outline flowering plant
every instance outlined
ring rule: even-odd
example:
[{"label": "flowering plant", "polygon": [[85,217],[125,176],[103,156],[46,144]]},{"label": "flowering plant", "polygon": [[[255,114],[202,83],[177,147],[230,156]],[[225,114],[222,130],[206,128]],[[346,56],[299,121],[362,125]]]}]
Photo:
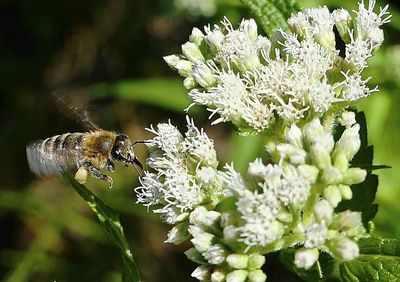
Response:
[{"label": "flowering plant", "polygon": [[[187,132],[181,133],[172,123],[161,123],[148,129],[156,136],[147,142],[150,153],[147,162],[149,169],[141,179],[141,185],[135,189],[138,201],[148,207],[154,206],[165,222],[172,225],[165,242],[179,244],[189,239],[193,246],[185,252],[187,257],[199,265],[191,275],[201,281],[266,281],[268,269],[263,268],[267,255],[279,251],[285,264],[305,280],[311,280],[306,271],[318,270],[319,279],[327,279],[332,272],[322,261],[327,254],[340,264],[340,277],[346,281],[359,281],[345,278],[355,274],[348,269],[357,264],[350,264],[364,251],[360,246],[371,246],[370,221],[376,212],[376,206],[372,205],[375,188],[372,161],[363,135],[366,129],[363,115],[349,108],[358,100],[378,91],[377,87],[371,89],[368,85],[369,78],[363,77],[363,70],[368,67],[368,60],[379,48],[384,38],[381,26],[391,20],[386,6],[375,13],[375,1],[371,0],[368,5],[359,2],[358,10],[351,12],[341,8],[330,12],[325,6],[294,13],[287,19],[287,27],[278,28],[270,37],[260,35],[255,19],[242,20],[237,29],[225,18],[220,25],[207,26],[202,30],[194,28],[187,42],[182,45],[182,54],[169,55],[164,58],[168,65],[184,77],[183,83],[193,103],[206,106],[213,124],[230,121],[241,135],[261,135],[265,141],[266,157],[249,163],[247,173],[242,174],[235,170],[235,164],[219,165],[213,141],[187,117]],[[372,199],[361,203],[360,193],[372,194]]]}]

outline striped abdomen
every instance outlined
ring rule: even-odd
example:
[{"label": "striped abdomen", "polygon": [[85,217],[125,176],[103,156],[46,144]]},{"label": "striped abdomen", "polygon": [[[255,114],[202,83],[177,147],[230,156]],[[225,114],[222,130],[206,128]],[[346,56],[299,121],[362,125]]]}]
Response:
[{"label": "striped abdomen", "polygon": [[39,176],[45,176],[49,175],[60,174],[67,168],[77,168],[78,163],[82,158],[82,143],[88,133],[65,133],[65,134],[53,136],[44,140],[39,140],[28,144],[26,148],[28,164],[32,172]]}]

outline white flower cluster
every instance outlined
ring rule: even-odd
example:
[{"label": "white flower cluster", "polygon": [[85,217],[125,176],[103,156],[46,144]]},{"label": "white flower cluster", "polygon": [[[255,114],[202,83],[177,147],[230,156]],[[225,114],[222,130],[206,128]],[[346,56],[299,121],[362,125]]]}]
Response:
[{"label": "white flower cluster", "polygon": [[[325,7],[309,9],[294,15],[287,21],[292,33],[287,33],[280,29],[269,39],[258,34],[256,22],[252,19],[242,21],[237,29],[233,28],[230,22],[226,19],[222,22],[222,26],[205,27],[204,32],[194,27],[188,42],[182,45],[182,54],[166,56],[165,61],[185,78],[184,86],[190,90],[189,95],[195,104],[205,105],[211,113],[210,118],[218,113],[219,117],[213,123],[230,121],[241,131],[260,132],[271,128],[276,123],[290,124],[304,118],[311,118],[320,116],[329,110],[334,103],[344,107],[356,100],[367,96],[378,89],[369,89],[366,85],[369,79],[362,79],[361,72],[367,65],[367,60],[383,41],[383,32],[379,27],[390,20],[386,7],[377,14],[373,11],[375,1],[371,0],[367,9],[362,2],[352,18],[347,10],[341,9],[331,12]],[[334,28],[335,26],[345,44],[344,59],[336,48]]]},{"label": "white flower cluster", "polygon": [[185,219],[194,208],[202,203],[215,205],[225,193],[218,186],[217,161],[216,154],[213,143],[203,131],[198,129],[194,126],[193,121],[187,118],[187,126],[188,130],[184,136],[179,132],[177,128],[169,123],[158,124],[156,128],[152,127],[149,130],[157,136],[147,142],[150,152],[147,162],[153,172],[146,171],[144,176],[140,180],[142,185],[135,189],[138,198],[138,202],[143,204],[148,207],[153,205],[162,207],[154,211],[160,213],[162,217],[167,223],[174,224]]},{"label": "white flower cluster", "polygon": [[326,251],[340,260],[351,260],[358,256],[358,246],[352,239],[365,233],[361,220],[361,213],[349,211],[338,213],[333,211],[342,200],[348,200],[352,198],[351,185],[363,182],[366,176],[366,171],[360,168],[350,167],[349,163],[360,148],[359,126],[355,121],[355,116],[353,112],[344,112],[339,119],[341,124],[345,128],[339,140],[335,141],[330,129],[324,129],[318,118],[311,121],[300,128],[293,124],[286,133],[286,142],[277,144],[270,154],[278,156],[277,164],[264,165],[261,160],[257,160],[249,165],[248,176],[251,181],[247,181],[229,165],[223,177],[228,189],[232,190],[236,198],[237,211],[240,215],[241,220],[235,223],[234,227],[239,240],[247,246],[247,250],[252,249],[268,251],[280,249],[294,244],[304,246],[296,252],[295,263],[298,267],[309,269],[318,259],[319,250]]}]

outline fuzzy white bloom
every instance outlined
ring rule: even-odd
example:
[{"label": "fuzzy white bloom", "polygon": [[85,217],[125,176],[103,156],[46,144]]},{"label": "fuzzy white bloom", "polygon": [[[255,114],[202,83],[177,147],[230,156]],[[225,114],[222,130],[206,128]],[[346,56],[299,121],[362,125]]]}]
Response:
[{"label": "fuzzy white bloom", "polygon": [[191,276],[194,278],[199,279],[197,280],[203,281],[207,279],[210,275],[210,269],[208,267],[204,266],[199,266],[192,272]]},{"label": "fuzzy white bloom", "polygon": [[319,256],[318,248],[317,250],[316,248],[310,249],[303,248],[298,250],[297,250],[295,254],[295,258],[294,262],[297,267],[301,268],[308,269],[318,260]]},{"label": "fuzzy white bloom", "polygon": [[209,247],[206,252],[203,253],[203,257],[211,264],[213,265],[217,265],[223,263],[225,260],[227,253],[227,252],[222,245],[218,244],[217,244]]},{"label": "fuzzy white bloom", "polygon": [[351,75],[345,74],[347,73],[342,73],[345,78],[344,83],[343,81],[344,88],[341,93],[340,98],[344,101],[354,101],[368,96],[372,93],[378,91],[378,88],[376,87],[373,89],[369,89],[367,85],[367,82],[371,79],[369,78],[363,80],[360,73],[358,72]]},{"label": "fuzzy white bloom", "polygon": [[321,223],[315,223],[308,227],[304,228],[305,227],[300,227],[303,231],[306,238],[304,243],[304,247],[308,248],[312,248],[317,247],[321,245],[326,241],[328,233],[328,229],[324,221],[319,222]]}]

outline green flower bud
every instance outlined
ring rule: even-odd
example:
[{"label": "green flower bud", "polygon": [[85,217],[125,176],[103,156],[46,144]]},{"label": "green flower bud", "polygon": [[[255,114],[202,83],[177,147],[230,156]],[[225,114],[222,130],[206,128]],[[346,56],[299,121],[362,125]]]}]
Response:
[{"label": "green flower bud", "polygon": [[183,82],[183,86],[187,89],[190,90],[197,86],[197,84],[194,78],[192,77],[194,76],[189,76],[185,78]]},{"label": "green flower bud", "polygon": [[315,218],[320,222],[320,221],[324,220],[328,223],[330,223],[332,219],[333,213],[333,209],[331,205],[327,200],[323,199],[322,199],[316,203],[313,210]]},{"label": "green flower bud", "polygon": [[242,282],[246,281],[248,274],[249,273],[245,270],[236,270],[231,272],[226,275],[226,282]]},{"label": "green flower bud", "polygon": [[221,269],[216,269],[211,275],[211,282],[221,282],[225,281],[225,274],[223,270]]},{"label": "green flower bud", "polygon": [[[355,114],[355,113],[350,111],[346,111],[340,114],[342,115],[338,118],[339,123],[343,126],[347,128],[348,128],[355,124],[356,123]],[[346,11],[347,13],[347,10]]]},{"label": "green flower bud", "polygon": [[319,43],[322,47],[324,47],[329,50],[334,50],[336,45],[335,36],[334,32],[331,30],[323,30],[323,31],[319,33],[314,35],[314,40]]},{"label": "green flower bud", "polygon": [[343,199],[345,200],[349,200],[352,199],[353,193],[352,195],[352,191],[350,187],[351,186],[345,185],[340,185],[338,186]]},{"label": "green flower bud", "polygon": [[210,49],[211,53],[213,54],[217,53],[220,49],[222,45],[223,39],[224,41],[225,36],[220,29],[214,29],[214,30],[210,32],[205,36],[205,40]]},{"label": "green flower bud", "polygon": [[250,254],[249,257],[248,261],[248,265],[247,268],[250,269],[259,269],[264,265],[266,258],[265,260],[265,256],[258,254]]},{"label": "green flower bud", "polygon": [[349,162],[344,152],[342,150],[334,155],[333,162],[333,166],[340,170],[341,172],[345,172],[348,168],[349,166]]},{"label": "green flower bud", "polygon": [[331,160],[330,153],[325,147],[318,143],[316,143],[311,146],[311,155],[313,162],[314,163],[315,163],[318,168],[323,169],[324,169],[330,166],[331,164]]},{"label": "green flower bud", "polygon": [[208,233],[205,232],[198,227],[196,226],[189,226],[189,230],[190,234],[194,237],[191,240],[191,241],[195,248],[200,252],[205,252],[212,244],[214,237],[212,234]]},{"label": "green flower bud", "polygon": [[224,239],[228,241],[235,241],[239,236],[239,234],[236,227],[233,225],[229,225],[225,227],[224,226],[223,233]]},{"label": "green flower bud", "polygon": [[180,244],[186,240],[189,237],[188,226],[187,222],[181,222],[173,227],[168,233],[167,240],[166,239],[165,243],[172,243],[176,245]]},{"label": "green flower bud", "polygon": [[334,220],[330,228],[343,232],[348,236],[353,237],[365,232],[362,222],[361,213],[359,212],[353,212],[349,210],[348,210],[339,214]]},{"label": "green flower bud", "polygon": [[184,253],[188,259],[196,263],[201,264],[206,264],[206,262],[203,256],[200,252],[195,249],[197,248],[191,248],[187,250]]},{"label": "green flower bud", "polygon": [[193,63],[195,63],[199,61],[204,61],[204,57],[196,44],[191,42],[187,42],[182,45],[182,53],[187,59]]},{"label": "green flower bud", "polygon": [[297,267],[300,268],[308,269],[318,260],[319,256],[319,252],[317,248],[308,249],[306,248],[301,248],[295,252],[295,258],[294,262]]},{"label": "green flower bud", "polygon": [[316,139],[317,140],[323,133],[323,128],[318,117],[307,124],[305,126],[303,130],[304,137],[306,141],[309,145],[312,145]]},{"label": "green flower bud", "polygon": [[199,48],[204,40],[204,36],[205,37],[201,30],[195,27],[195,28],[192,29],[192,32],[190,36],[189,37],[189,41],[196,44]]},{"label": "green flower bud", "polygon": [[334,185],[331,185],[324,189],[323,194],[324,198],[328,201],[333,208],[337,207],[337,206],[341,201],[342,199],[340,191],[338,187]]},{"label": "green flower bud", "polygon": [[262,270],[258,269],[259,270],[254,270],[250,271],[248,275],[248,280],[246,281],[253,282],[262,282],[266,281],[267,277],[266,275]]},{"label": "green flower bud", "polygon": [[248,20],[243,20],[240,25],[240,29],[241,29],[247,33],[250,40],[255,41],[257,38],[257,25],[254,19],[250,19]]},{"label": "green flower bud", "polygon": [[231,254],[227,256],[226,260],[230,267],[236,269],[243,269],[247,268],[248,263],[248,259],[249,259],[248,255],[240,254]]},{"label": "green flower bud", "polygon": [[322,173],[322,180],[327,184],[340,184],[343,180],[343,176],[341,172],[336,168],[332,166],[328,166]]},{"label": "green flower bud", "polygon": [[209,247],[206,252],[203,253],[203,257],[207,260],[208,263],[214,265],[218,265],[225,261],[225,256],[226,258],[227,253],[223,246],[219,244],[217,244]]},{"label": "green flower bud", "polygon": [[366,170],[364,170],[360,168],[350,168],[344,173],[343,178],[343,183],[349,185],[357,184],[363,182],[365,179],[367,174]]}]

